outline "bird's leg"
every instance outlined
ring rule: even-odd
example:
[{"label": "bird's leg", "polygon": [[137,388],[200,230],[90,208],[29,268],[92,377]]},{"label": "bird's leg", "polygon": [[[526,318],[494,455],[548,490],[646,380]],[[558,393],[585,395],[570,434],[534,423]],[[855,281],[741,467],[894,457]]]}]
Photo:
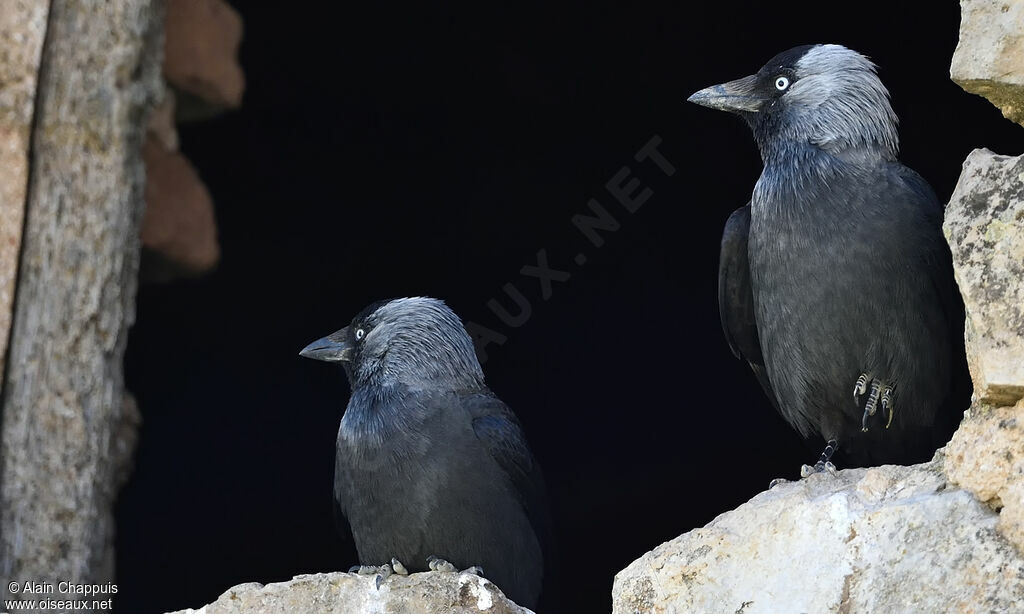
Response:
[{"label": "bird's leg", "polygon": [[[457,572],[458,570],[456,566],[446,560],[432,555],[427,557],[428,565],[431,571],[453,572]],[[474,575],[483,576],[483,570],[481,566],[475,565],[459,572],[462,573],[469,573]]]},{"label": "bird's leg", "polygon": [[864,373],[859,376],[855,385],[854,394],[855,405],[860,406],[860,398],[867,390],[870,381],[870,391],[864,407],[864,412],[862,418],[862,432],[869,431],[868,422],[869,418],[875,415],[880,403],[883,413],[888,412],[888,417],[885,428],[890,428],[894,413],[893,387],[883,381],[875,379],[868,373]]},{"label": "bird's leg", "polygon": [[866,432],[869,429],[867,425],[869,417],[874,415],[877,410],[877,404],[879,400],[881,391],[880,381],[875,380],[871,383],[870,392],[865,407],[862,419],[862,431]]},{"label": "bird's leg", "polygon": [[837,439],[830,439],[821,455],[819,460],[814,466],[804,465],[801,468],[801,477],[805,478],[813,474],[827,471],[831,474],[835,476],[836,468],[830,459],[838,447]]},{"label": "bird's leg", "polygon": [[854,394],[854,402],[859,408],[860,402],[860,397],[866,392],[868,381],[872,378],[866,373],[862,373],[858,378],[855,385]]}]

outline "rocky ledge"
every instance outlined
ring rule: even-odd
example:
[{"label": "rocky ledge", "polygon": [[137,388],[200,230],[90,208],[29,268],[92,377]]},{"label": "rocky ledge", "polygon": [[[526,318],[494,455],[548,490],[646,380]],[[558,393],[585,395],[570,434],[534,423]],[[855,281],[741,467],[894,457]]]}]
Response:
[{"label": "rocky ledge", "polygon": [[494,584],[482,577],[467,573],[425,572],[406,576],[392,575],[378,584],[376,576],[359,575],[351,573],[328,573],[301,575],[289,581],[264,585],[253,583],[242,584],[229,589],[214,602],[199,609],[182,610],[169,614],[266,614],[288,612],[307,614],[367,613],[410,614],[434,614],[442,612],[448,614],[533,614],[530,610],[518,606],[506,598]]}]

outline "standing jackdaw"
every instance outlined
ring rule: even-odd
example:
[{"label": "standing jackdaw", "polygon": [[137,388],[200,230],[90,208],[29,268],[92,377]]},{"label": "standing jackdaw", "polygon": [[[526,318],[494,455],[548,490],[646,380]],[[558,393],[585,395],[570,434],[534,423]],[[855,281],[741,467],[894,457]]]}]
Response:
[{"label": "standing jackdaw", "polygon": [[541,474],[514,413],[488,389],[470,337],[456,314],[440,300],[420,297],[377,302],[360,312],[348,326],[305,347],[301,356],[344,364],[352,392],[338,431],[334,486],[336,505],[349,522],[363,571],[449,570],[477,566],[515,602],[533,608],[540,594],[543,571],[542,542],[546,533],[546,508]]},{"label": "standing jackdaw", "polygon": [[688,101],[740,115],[751,127],[765,165],[748,204],[730,216],[722,238],[719,283],[720,316],[729,345],[736,355],[748,361],[771,402],[801,435],[822,434],[827,444],[819,462],[801,473],[834,469],[829,458],[839,446],[853,463],[913,462],[927,459],[951,432],[955,407],[950,407],[951,382],[965,368],[952,344],[963,325],[948,249],[941,233],[942,207],[926,181],[898,161],[897,121],[886,91],[869,59],[843,46],[805,45],[776,55],[755,74],[696,92]]}]

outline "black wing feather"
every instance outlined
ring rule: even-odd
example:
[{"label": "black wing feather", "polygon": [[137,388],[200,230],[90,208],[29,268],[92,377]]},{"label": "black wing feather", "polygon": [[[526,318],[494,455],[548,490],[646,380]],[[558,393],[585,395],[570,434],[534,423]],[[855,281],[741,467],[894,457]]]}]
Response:
[{"label": "black wing feather", "polygon": [[499,398],[489,394],[475,394],[465,403],[473,419],[472,424],[475,433],[507,476],[515,489],[537,537],[545,551],[550,547],[550,529],[544,483],[540,468],[529,448],[517,417]]},{"label": "black wing feather", "polygon": [[748,256],[748,241],[752,206],[748,203],[734,212],[727,221],[722,235],[719,269],[719,299],[720,317],[725,337],[734,355],[747,361],[772,404],[778,410],[779,406],[765,368],[756,325],[754,302]]}]

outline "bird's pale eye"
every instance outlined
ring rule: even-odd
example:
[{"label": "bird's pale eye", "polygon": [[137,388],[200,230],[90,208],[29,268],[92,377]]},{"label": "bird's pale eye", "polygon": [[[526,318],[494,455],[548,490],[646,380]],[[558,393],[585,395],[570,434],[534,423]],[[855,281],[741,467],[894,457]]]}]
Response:
[{"label": "bird's pale eye", "polygon": [[361,340],[364,338],[365,334],[365,330],[361,328],[360,328],[355,331],[355,339],[357,340]]},{"label": "bird's pale eye", "polygon": [[778,76],[775,81],[775,86],[777,90],[782,91],[786,90],[789,86],[790,82],[788,78],[784,76]]}]

